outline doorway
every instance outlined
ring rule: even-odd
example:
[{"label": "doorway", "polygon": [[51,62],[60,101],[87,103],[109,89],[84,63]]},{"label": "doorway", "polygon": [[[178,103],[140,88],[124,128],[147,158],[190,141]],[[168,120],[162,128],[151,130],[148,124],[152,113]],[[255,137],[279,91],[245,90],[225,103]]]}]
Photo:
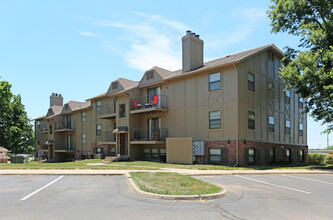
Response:
[{"label": "doorway", "polygon": [[126,137],[125,133],[120,133],[120,155],[126,155],[126,151],[125,147],[126,143],[125,137]]}]

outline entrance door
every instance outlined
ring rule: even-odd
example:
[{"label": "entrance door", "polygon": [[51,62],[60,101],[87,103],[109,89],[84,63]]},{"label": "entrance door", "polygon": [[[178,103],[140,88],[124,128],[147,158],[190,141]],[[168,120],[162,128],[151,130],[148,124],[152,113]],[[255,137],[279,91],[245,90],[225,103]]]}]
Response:
[{"label": "entrance door", "polygon": [[125,155],[126,154],[125,147],[125,143],[126,145],[125,140],[125,135],[126,134],[122,133],[120,135],[120,155]]}]

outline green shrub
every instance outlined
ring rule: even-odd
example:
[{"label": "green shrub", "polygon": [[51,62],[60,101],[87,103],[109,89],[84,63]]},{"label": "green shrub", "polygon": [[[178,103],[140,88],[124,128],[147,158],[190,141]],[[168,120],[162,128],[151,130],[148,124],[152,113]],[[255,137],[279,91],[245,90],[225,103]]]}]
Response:
[{"label": "green shrub", "polygon": [[330,154],[326,156],[325,159],[325,164],[329,165],[333,165],[333,154]]},{"label": "green shrub", "polygon": [[325,155],[321,153],[309,153],[308,156],[308,163],[311,165],[318,165],[323,164],[325,159]]}]

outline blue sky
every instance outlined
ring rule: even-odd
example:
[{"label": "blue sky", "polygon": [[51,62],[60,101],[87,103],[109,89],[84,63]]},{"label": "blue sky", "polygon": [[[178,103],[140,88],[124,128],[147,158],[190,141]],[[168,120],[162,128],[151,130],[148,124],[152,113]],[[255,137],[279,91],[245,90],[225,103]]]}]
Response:
[{"label": "blue sky", "polygon": [[[162,1],[75,1],[18,1],[14,0],[6,1],[1,0],[0,15],[0,74],[1,80],[7,80],[13,85],[12,90],[15,94],[21,94],[23,103],[26,107],[29,117],[34,118],[45,114],[49,104],[49,95],[54,92],[63,94],[65,103],[71,100],[83,101],[93,96],[106,92],[110,82],[120,77],[139,81],[145,71],[153,66],[158,66],[172,70],[181,69],[181,38],[187,29],[197,33],[205,41],[204,56],[206,61],[272,43],[276,45],[281,49],[286,46],[297,47],[299,41],[296,37],[285,34],[270,34],[270,21],[267,17],[266,12],[270,3],[268,0],[237,0],[231,1],[223,0],[209,1]],[[318,124],[308,117],[308,146],[313,147],[326,147],[326,135],[319,135],[323,128]],[[333,144],[333,133],[329,136]]]}]

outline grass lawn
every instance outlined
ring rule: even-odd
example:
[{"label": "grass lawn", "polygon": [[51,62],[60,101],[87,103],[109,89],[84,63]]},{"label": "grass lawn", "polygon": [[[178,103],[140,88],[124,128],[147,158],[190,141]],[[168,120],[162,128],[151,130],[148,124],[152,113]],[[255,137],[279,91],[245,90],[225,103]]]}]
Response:
[{"label": "grass lawn", "polygon": [[199,195],[217,193],[222,191],[222,188],[217,186],[194,178],[189,176],[186,176],[175,173],[167,173],[157,172],[153,173],[145,172],[130,172],[132,178],[139,188],[144,191],[158,194],[171,195]]},{"label": "grass lawn", "polygon": [[279,165],[257,166],[235,167],[231,167],[219,165],[189,165],[173,164],[153,162],[144,161],[122,162],[116,162],[108,163],[104,165],[98,165],[103,161],[100,159],[90,159],[88,160],[78,161],[72,162],[50,163],[40,163],[35,161],[31,161],[27,164],[12,164],[0,163],[0,169],[89,169],[130,170],[157,170],[165,168],[180,169],[212,170],[256,170],[279,169],[333,169],[333,165]]},{"label": "grass lawn", "polygon": [[[111,166],[111,164],[101,165],[97,165],[103,161],[102,159],[90,159],[88,160],[78,161],[72,162],[50,163],[40,163],[36,161],[29,161],[26,165],[25,163],[21,164],[17,163],[16,164],[6,163],[0,163],[0,169],[87,169],[116,170],[125,170],[129,169],[134,170],[157,170],[158,168],[139,167],[131,166]],[[92,165],[87,165],[90,164]]]}]

